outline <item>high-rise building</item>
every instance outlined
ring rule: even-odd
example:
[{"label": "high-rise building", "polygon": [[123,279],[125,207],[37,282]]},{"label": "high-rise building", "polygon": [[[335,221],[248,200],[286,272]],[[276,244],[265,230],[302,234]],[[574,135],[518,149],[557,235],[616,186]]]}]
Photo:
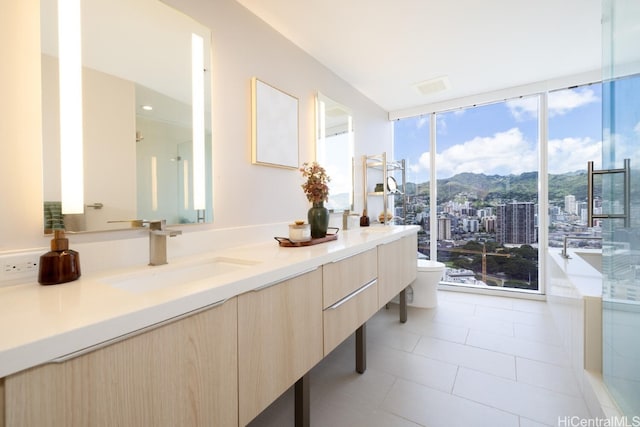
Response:
[{"label": "high-rise building", "polygon": [[508,204],[498,205],[496,211],[497,211],[496,226],[496,239],[498,243],[523,244],[532,244],[536,242],[535,221],[535,205],[530,202],[514,202]]},{"label": "high-rise building", "polygon": [[578,213],[577,208],[576,199],[574,195],[566,195],[564,205],[565,203],[565,212],[576,215]]},{"label": "high-rise building", "polygon": [[482,220],[483,226],[485,231],[489,233],[491,233],[495,232],[496,228],[496,220],[495,216],[491,216],[489,217],[484,217]]},{"label": "high-rise building", "polygon": [[447,217],[438,217],[438,240],[451,240],[451,219]]},{"label": "high-rise building", "polygon": [[463,219],[463,231],[468,232],[478,232],[479,230],[479,221],[476,219]]}]

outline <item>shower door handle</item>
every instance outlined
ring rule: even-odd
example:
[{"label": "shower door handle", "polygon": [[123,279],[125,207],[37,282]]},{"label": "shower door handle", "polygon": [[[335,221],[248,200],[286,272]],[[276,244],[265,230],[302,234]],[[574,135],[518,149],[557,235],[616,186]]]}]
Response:
[{"label": "shower door handle", "polygon": [[[623,168],[617,169],[612,169],[594,170],[592,161],[587,162],[587,199],[587,227],[593,227],[593,219],[624,219],[624,228],[630,227],[630,159],[626,158],[624,162]],[[595,175],[617,174],[623,173],[623,195],[624,201],[623,205],[624,209],[622,214],[593,214],[594,189],[593,180]]]}]

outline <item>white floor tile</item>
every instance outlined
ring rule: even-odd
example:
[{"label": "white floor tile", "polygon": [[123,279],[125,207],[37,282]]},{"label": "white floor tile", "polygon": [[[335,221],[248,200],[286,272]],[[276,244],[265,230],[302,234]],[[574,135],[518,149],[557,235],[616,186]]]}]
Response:
[{"label": "white floor tile", "polygon": [[578,397],[581,396],[580,388],[571,367],[563,367],[556,365],[518,357],[516,357],[516,371],[517,381],[558,392]]},{"label": "white floor tile", "polygon": [[436,360],[440,360],[457,365],[479,370],[490,374],[516,380],[515,358],[513,356],[484,349],[447,341],[426,337],[422,337],[414,352]]},{"label": "white floor tile", "polygon": [[[456,342],[465,343],[469,328],[462,326],[453,325],[445,323],[432,321],[436,310],[412,307],[408,307],[408,311],[407,322],[401,325],[401,330],[408,331],[421,335]],[[394,312],[392,332],[398,331],[398,318],[396,312]]]},{"label": "white floor tile", "polygon": [[531,312],[544,314],[549,316],[550,312],[549,309],[545,301],[534,300],[515,298],[513,300],[513,309],[519,311]]},{"label": "white floor tile", "polygon": [[480,427],[519,426],[518,416],[465,399],[404,380],[398,380],[383,403],[382,408],[389,412],[400,415],[421,425],[433,427],[467,427],[471,426]]},{"label": "white floor tile", "polygon": [[376,407],[381,404],[396,380],[396,377],[387,373],[369,367],[364,374],[359,374],[353,369],[347,373],[336,374],[332,373],[321,373],[317,370],[312,371],[311,380],[313,387],[311,395],[314,401],[326,401],[338,397],[343,400],[348,400],[355,403]]},{"label": "white floor tile", "polygon": [[321,427],[339,427],[343,426],[354,427],[420,427],[420,425],[402,417],[385,410],[365,405],[355,404],[348,400],[340,399],[338,395],[338,398],[322,402],[316,411],[311,410],[311,425]]},{"label": "white floor tile", "polygon": [[482,305],[490,307],[497,307],[509,309],[513,309],[513,303],[515,300],[511,298],[507,298],[499,296],[476,294],[463,292],[447,291],[439,291],[438,298],[443,301],[454,301],[476,305]]},{"label": "white floor tile", "polygon": [[367,353],[367,367],[388,373],[402,379],[410,380],[429,387],[448,392],[452,389],[458,367],[456,365],[428,358],[420,355],[397,350],[382,346],[373,346],[369,345]]},{"label": "white floor tile", "polygon": [[555,327],[551,315],[548,313],[538,313],[525,311],[507,310],[509,309],[482,306],[478,306],[476,310],[476,315],[479,317],[506,321],[510,322],[526,324],[534,326],[542,327],[546,326],[550,328]]},{"label": "white floor tile", "polygon": [[488,331],[507,336],[513,336],[514,332],[513,323],[509,321],[504,321],[499,319],[485,318],[474,315],[466,315],[444,310],[439,310],[435,315],[433,319],[434,322],[454,326],[462,327],[475,330]]},{"label": "white floor tile", "polygon": [[466,341],[468,345],[531,359],[563,366],[570,366],[569,355],[566,354],[563,347],[511,337],[504,336],[488,332],[471,330]]},{"label": "white floor tile", "polygon": [[556,328],[542,327],[535,325],[531,325],[518,323],[514,323],[514,336],[520,339],[538,342],[558,346],[562,346],[562,340]]},{"label": "white floor tile", "polygon": [[527,384],[501,378],[465,368],[460,368],[452,394],[480,403],[539,422],[551,425],[556,425],[558,417],[575,416],[586,418],[590,417],[588,410],[582,398],[563,394]]},{"label": "white floor tile", "polygon": [[523,417],[520,417],[520,427],[554,427],[558,424],[553,425],[540,423]]},{"label": "white floor tile", "polygon": [[367,325],[367,333],[368,343],[375,345],[385,345],[389,347],[409,352],[412,352],[420,339],[420,334],[413,332],[406,328],[399,328],[396,324],[391,327],[377,324]]}]

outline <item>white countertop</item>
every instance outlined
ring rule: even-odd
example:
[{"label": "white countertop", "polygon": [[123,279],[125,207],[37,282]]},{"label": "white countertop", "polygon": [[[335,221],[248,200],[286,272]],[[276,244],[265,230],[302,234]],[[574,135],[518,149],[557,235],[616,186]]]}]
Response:
[{"label": "white countertop", "polygon": [[584,253],[601,256],[601,250],[597,249],[576,249],[572,248],[568,249],[570,259],[564,258],[561,254],[562,250],[559,248],[551,248],[548,252],[548,258],[552,264],[549,267],[549,280],[546,291],[549,296],[558,296],[578,298],[602,298],[602,273],[595,268],[579,255]]},{"label": "white countertop", "polygon": [[[35,282],[0,288],[0,378],[81,350],[158,323],[213,304],[262,286],[277,282],[314,269],[322,265],[375,247],[416,232],[418,226],[374,226],[339,232],[337,240],[306,247],[280,247],[276,241],[263,239],[250,244],[169,260],[169,264],[155,267],[143,266],[83,275],[79,280],[59,285],[42,286]],[[174,269],[197,260],[212,259],[216,257],[227,257],[256,261],[256,264],[208,279],[183,284],[140,293],[114,288],[106,280],[121,275],[158,272],[162,269]]]}]

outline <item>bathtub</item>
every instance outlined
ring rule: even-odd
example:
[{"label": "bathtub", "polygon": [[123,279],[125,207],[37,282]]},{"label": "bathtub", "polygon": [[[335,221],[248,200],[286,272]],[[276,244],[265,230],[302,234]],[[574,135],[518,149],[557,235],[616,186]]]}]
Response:
[{"label": "bathtub", "polygon": [[603,347],[602,328],[602,251],[597,249],[568,249],[569,259],[562,256],[561,249],[550,248],[547,254],[547,277],[546,286],[547,302],[567,353],[586,402],[594,417],[620,416],[620,412],[607,391],[602,378],[602,351]]}]

